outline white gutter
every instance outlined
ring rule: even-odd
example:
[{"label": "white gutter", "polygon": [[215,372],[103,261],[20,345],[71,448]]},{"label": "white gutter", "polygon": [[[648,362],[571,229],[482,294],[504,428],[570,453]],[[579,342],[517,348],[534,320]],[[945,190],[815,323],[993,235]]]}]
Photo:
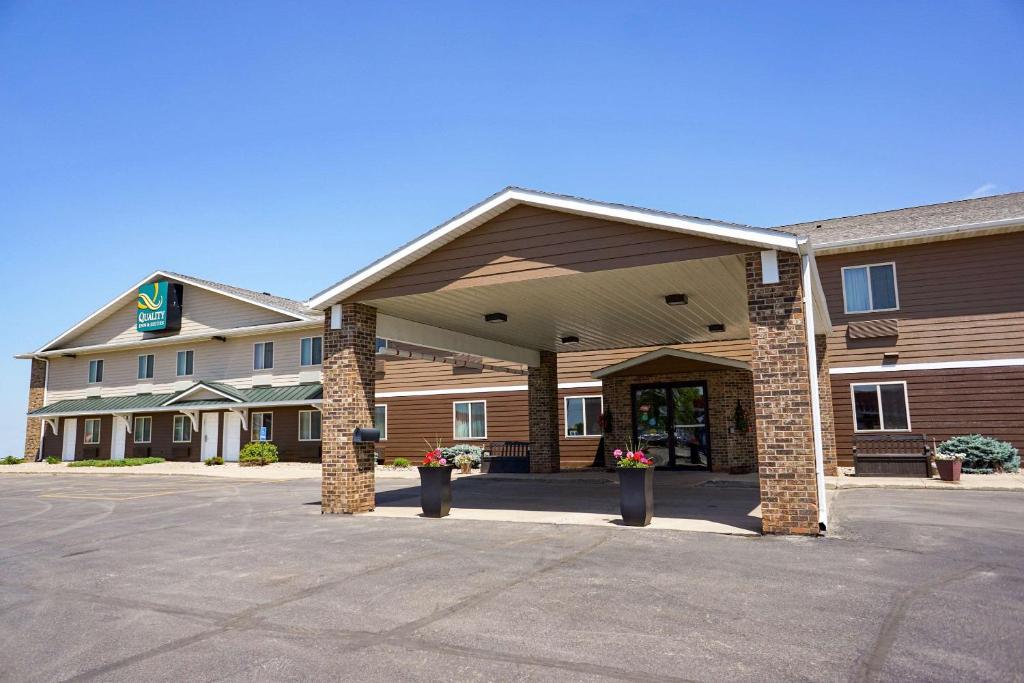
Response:
[{"label": "white gutter", "polygon": [[15,355],[16,359],[48,358],[65,356],[71,354],[84,354],[104,353],[112,351],[172,345],[199,340],[211,340],[218,336],[228,338],[260,335],[268,333],[301,329],[322,328],[322,323],[318,321],[291,321],[287,322],[243,327],[221,330],[212,330],[203,332],[132,341],[63,348],[40,352]]},{"label": "white gutter", "polygon": [[158,412],[182,412],[186,410],[195,410],[210,411],[265,407],[316,406],[322,404],[322,399],[309,399],[304,400],[234,403],[225,402],[211,405],[197,406],[181,406],[175,405],[133,409],[114,409],[87,411],[65,411],[54,413],[45,413],[30,415],[31,418],[48,418],[64,416],[106,415],[111,414],[148,414]]},{"label": "white gutter", "polygon": [[848,250],[852,251],[860,247],[868,248],[885,246],[889,244],[922,240],[936,237],[953,236],[962,233],[990,230],[1024,225],[1024,215],[1010,218],[925,229],[887,235],[859,238],[821,244],[815,251],[819,254],[829,254]]},{"label": "white gutter", "polygon": [[828,512],[823,459],[824,455],[822,428],[820,389],[818,379],[817,353],[814,330],[814,322],[815,308],[813,298],[813,248],[808,239],[800,244],[805,329],[807,349],[809,384],[811,399],[812,425],[817,489],[819,527],[822,531],[826,530],[828,522]]}]

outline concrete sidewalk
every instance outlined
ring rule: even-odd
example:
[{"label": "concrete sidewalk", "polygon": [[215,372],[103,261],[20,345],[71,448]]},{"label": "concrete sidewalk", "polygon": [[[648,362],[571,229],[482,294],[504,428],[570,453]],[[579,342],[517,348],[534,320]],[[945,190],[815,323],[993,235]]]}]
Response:
[{"label": "concrete sidewalk", "polygon": [[862,488],[907,489],[963,490],[986,491],[1024,491],[1024,474],[962,474],[960,482],[945,482],[938,478],[890,477],[858,477],[841,475],[837,477],[826,477],[826,488],[831,489],[857,489]]}]

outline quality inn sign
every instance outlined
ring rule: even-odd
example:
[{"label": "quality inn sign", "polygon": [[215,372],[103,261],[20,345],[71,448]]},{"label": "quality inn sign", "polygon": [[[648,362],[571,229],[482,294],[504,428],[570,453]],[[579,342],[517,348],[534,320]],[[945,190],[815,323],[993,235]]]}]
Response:
[{"label": "quality inn sign", "polygon": [[159,281],[141,286],[138,291],[137,306],[136,328],[138,332],[161,332],[180,329],[182,285],[176,284],[171,284],[166,281]]}]

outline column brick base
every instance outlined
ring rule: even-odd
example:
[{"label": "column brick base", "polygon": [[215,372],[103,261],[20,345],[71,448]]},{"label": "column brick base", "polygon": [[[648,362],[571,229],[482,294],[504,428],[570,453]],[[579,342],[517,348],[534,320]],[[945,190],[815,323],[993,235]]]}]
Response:
[{"label": "column brick base", "polygon": [[[46,361],[33,358],[31,368],[28,403],[28,411],[33,411],[44,406],[47,365]],[[24,448],[24,457],[34,460],[41,451],[42,443],[42,420],[38,418],[27,418]]]},{"label": "column brick base", "polygon": [[536,473],[547,473],[558,472],[560,468],[558,402],[557,354],[549,351],[540,351],[540,366],[528,368],[528,410],[530,449],[530,471]]}]

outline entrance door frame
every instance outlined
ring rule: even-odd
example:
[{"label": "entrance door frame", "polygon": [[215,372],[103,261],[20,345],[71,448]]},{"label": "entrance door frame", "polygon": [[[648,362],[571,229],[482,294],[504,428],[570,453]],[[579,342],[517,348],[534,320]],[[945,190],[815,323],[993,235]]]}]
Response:
[{"label": "entrance door frame", "polygon": [[671,389],[678,387],[701,387],[705,404],[704,410],[706,419],[704,425],[707,441],[707,461],[706,472],[712,470],[714,448],[712,440],[710,403],[707,380],[688,380],[682,381],[643,382],[630,385],[631,413],[631,437],[634,441],[638,440],[636,416],[636,390],[658,388],[666,389],[666,395],[668,411],[667,424],[670,428],[668,436],[670,465],[658,469],[693,469],[676,465],[678,455],[676,451],[675,418],[675,404],[671,396]]},{"label": "entrance door frame", "polygon": [[63,431],[62,436],[62,461],[71,461],[75,460],[75,453],[77,446],[77,428],[78,420],[75,416],[63,419],[62,426]]},{"label": "entrance door frame", "polygon": [[223,447],[222,456],[226,462],[238,462],[241,445],[241,433],[243,425],[242,417],[236,412],[228,411],[223,414]]},{"label": "entrance door frame", "polygon": [[201,432],[200,457],[201,461],[205,461],[213,457],[217,456],[219,449],[219,412],[207,412],[201,414]]}]

